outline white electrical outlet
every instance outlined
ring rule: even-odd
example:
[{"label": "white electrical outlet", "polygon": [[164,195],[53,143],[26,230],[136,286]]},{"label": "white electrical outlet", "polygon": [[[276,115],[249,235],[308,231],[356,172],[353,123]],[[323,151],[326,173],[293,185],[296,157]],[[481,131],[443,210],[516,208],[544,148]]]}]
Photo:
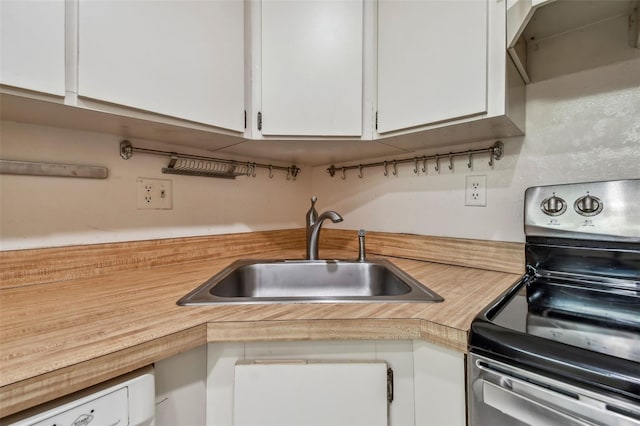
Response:
[{"label": "white electrical outlet", "polygon": [[167,179],[159,179],[137,178],[137,209],[172,209],[172,181]]},{"label": "white electrical outlet", "polygon": [[466,176],[465,183],[465,206],[487,206],[487,175],[476,175],[474,176]]}]

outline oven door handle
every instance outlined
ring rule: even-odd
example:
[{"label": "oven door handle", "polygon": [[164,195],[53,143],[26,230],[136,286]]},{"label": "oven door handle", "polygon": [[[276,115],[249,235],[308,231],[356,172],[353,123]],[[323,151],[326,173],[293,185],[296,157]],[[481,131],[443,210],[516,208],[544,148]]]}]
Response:
[{"label": "oven door handle", "polygon": [[514,418],[524,420],[530,424],[553,426],[559,424],[581,426],[590,426],[596,424],[614,424],[620,426],[640,426],[640,417],[635,409],[628,409],[601,401],[588,396],[553,388],[553,386],[545,387],[511,376],[497,372],[492,369],[482,368],[487,372],[491,372],[491,381],[481,377],[479,381],[482,387],[482,399],[484,403],[497,409]]},{"label": "oven door handle", "polygon": [[[558,424],[583,425],[602,424],[622,426],[640,426],[640,406],[627,401],[596,393],[511,366],[475,356],[474,369],[477,369],[477,378],[473,383],[473,392],[480,401],[512,416],[511,411],[525,418],[535,415],[530,423],[543,425],[547,424],[554,425]],[[554,418],[558,420],[543,420],[547,418]]]},{"label": "oven door handle", "polygon": [[558,424],[573,426],[592,426],[595,424],[577,418],[570,414],[561,411],[542,402],[537,401],[529,397],[482,379],[482,384],[483,402],[511,417],[529,424],[551,426],[560,425]]}]

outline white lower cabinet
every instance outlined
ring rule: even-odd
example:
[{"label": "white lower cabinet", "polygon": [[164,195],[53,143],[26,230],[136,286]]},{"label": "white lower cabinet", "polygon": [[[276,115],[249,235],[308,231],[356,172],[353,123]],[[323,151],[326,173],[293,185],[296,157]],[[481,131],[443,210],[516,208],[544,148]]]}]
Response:
[{"label": "white lower cabinet", "polygon": [[[337,366],[343,361],[360,362],[385,362],[393,371],[393,401],[386,407],[386,400],[381,403],[370,397],[371,411],[388,409],[388,424],[393,426],[408,425],[465,425],[464,354],[425,342],[401,341],[322,341],[318,342],[287,342],[232,344],[209,344],[207,354],[207,405],[206,414],[208,426],[234,424],[234,395],[236,362],[243,360],[308,360],[332,362]],[[338,383],[343,379],[331,375],[326,380]],[[280,424],[302,424],[291,418],[291,423],[285,420]],[[320,409],[327,401],[318,401]],[[353,401],[359,400],[357,395],[352,395]],[[304,393],[305,389],[300,387],[299,392]]]},{"label": "white lower cabinet", "polygon": [[[210,344],[156,363],[156,426],[189,425],[226,426],[238,424],[325,425],[387,424],[393,426],[433,426],[465,425],[465,385],[463,353],[422,341],[315,341],[309,342],[234,343]],[[363,416],[356,422],[348,417],[322,417],[314,414],[306,420],[305,412],[353,415],[351,409],[384,418],[378,423]],[[268,416],[275,413],[258,412],[260,396],[282,407],[270,424]],[[393,372],[393,402],[387,403],[386,377],[380,377],[389,367]],[[256,364],[279,367],[252,371],[246,369],[237,376],[238,370]],[[319,365],[321,370],[303,372],[304,368],[293,371],[292,366]],[[352,371],[348,368],[349,362],[358,367]],[[247,385],[256,386],[250,390]],[[233,395],[242,392],[237,398]]]},{"label": "white lower cabinet", "polygon": [[421,341],[413,341],[413,381],[415,392],[415,425],[466,425],[466,404],[465,381],[464,354],[444,347]]},{"label": "white lower cabinet", "polygon": [[204,425],[206,421],[207,367],[207,346],[202,346],[161,361],[155,364],[155,391],[156,397],[155,426],[197,426]]}]

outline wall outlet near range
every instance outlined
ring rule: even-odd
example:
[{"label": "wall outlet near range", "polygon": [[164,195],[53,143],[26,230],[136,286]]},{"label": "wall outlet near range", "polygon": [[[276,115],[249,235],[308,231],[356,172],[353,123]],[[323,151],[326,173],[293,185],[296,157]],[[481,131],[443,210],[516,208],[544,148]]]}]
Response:
[{"label": "wall outlet near range", "polygon": [[473,176],[466,176],[465,183],[465,206],[487,206],[487,175],[475,175]]},{"label": "wall outlet near range", "polygon": [[168,179],[137,178],[137,209],[172,209],[172,181]]}]

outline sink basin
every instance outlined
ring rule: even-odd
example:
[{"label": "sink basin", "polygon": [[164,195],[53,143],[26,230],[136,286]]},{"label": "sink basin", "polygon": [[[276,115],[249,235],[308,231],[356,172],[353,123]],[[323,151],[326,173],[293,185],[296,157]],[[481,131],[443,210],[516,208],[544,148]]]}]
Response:
[{"label": "sink basin", "polygon": [[440,302],[445,299],[421,284],[385,259],[377,259],[364,262],[335,260],[238,260],[180,299],[177,303],[183,305],[234,304],[259,303],[320,303],[371,302]]}]

